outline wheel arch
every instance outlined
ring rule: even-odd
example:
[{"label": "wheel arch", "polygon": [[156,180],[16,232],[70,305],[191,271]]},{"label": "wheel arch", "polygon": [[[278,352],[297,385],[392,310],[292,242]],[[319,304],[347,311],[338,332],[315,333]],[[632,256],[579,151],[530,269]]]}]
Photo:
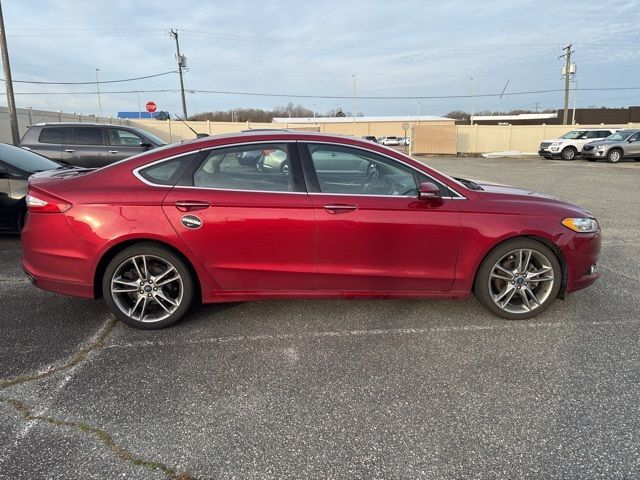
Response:
[{"label": "wheel arch", "polygon": [[113,245],[104,252],[97,265],[94,274],[93,284],[94,292],[94,298],[98,299],[103,296],[102,287],[102,278],[109,263],[116,255],[125,249],[134,245],[142,243],[150,243],[166,249],[170,251],[177,256],[184,262],[188,269],[192,278],[195,287],[194,298],[202,302],[202,288],[200,283],[200,279],[194,266],[188,257],[179,250],[170,244],[153,238],[135,238],[133,239],[128,239]]},{"label": "wheel arch", "polygon": [[567,274],[567,267],[566,260],[560,248],[553,242],[547,238],[533,234],[521,234],[505,238],[503,238],[489,249],[485,253],[480,261],[477,265],[475,271],[472,285],[472,289],[474,289],[476,284],[479,271],[485,260],[494,250],[502,245],[506,242],[518,239],[529,239],[537,241],[551,250],[556,256],[560,264],[562,273],[562,280],[560,289],[557,297],[564,300],[566,296]]}]

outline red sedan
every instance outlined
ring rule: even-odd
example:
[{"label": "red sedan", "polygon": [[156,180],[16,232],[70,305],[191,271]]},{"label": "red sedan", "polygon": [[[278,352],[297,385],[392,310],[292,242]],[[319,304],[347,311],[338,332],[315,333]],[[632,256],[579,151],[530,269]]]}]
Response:
[{"label": "red sedan", "polygon": [[104,297],[107,306],[125,323],[140,328],[165,328],[182,317],[193,302],[232,302],[272,298],[467,298],[472,292],[488,310],[506,319],[525,319],[543,312],[558,297],[592,284],[597,279],[596,265],[600,248],[600,228],[590,212],[555,198],[507,186],[486,184],[448,177],[396,151],[355,138],[288,131],[258,132],[205,138],[164,147],[97,170],[68,170],[31,176],[27,201],[29,216],[23,231],[24,269],[36,287],[86,299]]}]

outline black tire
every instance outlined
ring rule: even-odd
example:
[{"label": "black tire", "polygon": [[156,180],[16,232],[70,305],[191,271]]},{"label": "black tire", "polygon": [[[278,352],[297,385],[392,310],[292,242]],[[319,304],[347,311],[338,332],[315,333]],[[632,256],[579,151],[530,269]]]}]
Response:
[{"label": "black tire", "polygon": [[[543,244],[535,240],[527,238],[517,238],[504,242],[496,247],[486,256],[477,272],[474,287],[474,294],[479,302],[488,310],[499,317],[509,320],[522,320],[534,317],[543,312],[551,305],[556,298],[561,287],[562,277],[562,270],[558,259],[553,251]],[[553,283],[546,294],[546,298],[536,307],[528,312],[516,313],[507,311],[498,306],[494,300],[490,288],[490,276],[495,264],[508,254],[519,249],[536,251],[547,259],[553,273]]]},{"label": "black tire", "polygon": [[569,161],[575,160],[576,157],[578,153],[576,148],[571,146],[569,146],[564,148],[561,152],[560,156],[562,160]]},{"label": "black tire", "polygon": [[607,156],[607,162],[612,163],[616,163],[620,162],[621,159],[622,161],[623,154],[622,150],[618,149],[619,148],[615,148],[608,151]]},{"label": "black tire", "polygon": [[[179,321],[189,309],[194,299],[195,284],[189,269],[183,260],[168,249],[153,243],[144,243],[136,244],[121,251],[110,261],[105,270],[102,280],[102,290],[105,303],[118,319],[130,326],[140,329],[158,329],[167,327]],[[153,279],[153,282],[149,282],[142,286],[135,286],[135,292],[119,293],[112,292],[112,280],[115,274],[119,272],[119,278],[123,278],[120,272],[127,274],[133,273],[134,276],[126,279],[137,285],[138,279],[132,264],[130,270],[126,268],[127,262],[131,262],[134,257],[138,258],[143,256],[147,259],[147,280]],[[135,318],[135,312],[139,311],[134,309],[134,317],[124,312],[122,308],[132,304],[140,297],[149,297],[149,311],[157,311],[159,319],[155,320],[152,316],[147,320]],[[179,279],[167,285],[160,286],[160,282],[165,280],[167,276],[173,278],[173,269],[156,284],[154,274],[160,279],[163,272],[160,268],[163,262],[176,270]],[[154,289],[165,298],[169,298],[177,304],[176,308],[165,318],[160,317],[167,314],[166,310],[160,308],[163,304],[171,310],[173,305],[157,298]],[[172,291],[180,292],[179,301],[171,295]],[[143,305],[147,306],[147,299]]]}]

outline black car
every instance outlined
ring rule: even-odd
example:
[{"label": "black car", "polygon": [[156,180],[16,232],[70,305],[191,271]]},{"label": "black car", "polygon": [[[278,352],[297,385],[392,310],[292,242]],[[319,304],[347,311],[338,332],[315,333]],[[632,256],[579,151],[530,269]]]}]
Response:
[{"label": "black car", "polygon": [[7,233],[19,232],[24,224],[26,211],[25,198],[27,193],[28,179],[32,174],[40,172],[59,169],[68,167],[39,155],[11,145],[0,143],[0,232]]},{"label": "black car", "polygon": [[126,126],[90,123],[41,123],[30,126],[20,142],[20,146],[60,162],[75,166],[90,168],[99,168],[123,159],[166,144],[163,140],[141,129]]}]

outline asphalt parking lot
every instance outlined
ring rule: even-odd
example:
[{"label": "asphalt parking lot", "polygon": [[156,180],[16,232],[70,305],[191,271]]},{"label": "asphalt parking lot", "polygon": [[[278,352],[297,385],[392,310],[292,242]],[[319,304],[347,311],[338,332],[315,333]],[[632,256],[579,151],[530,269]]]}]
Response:
[{"label": "asphalt parking lot", "polygon": [[537,159],[425,158],[425,162],[449,174],[516,185],[556,195],[589,208],[603,227],[602,277],[596,285],[559,301],[537,319],[513,323],[493,317],[475,301],[275,301],[203,306],[175,327],[159,331],[137,331],[114,321],[102,303],[58,296],[33,288],[21,274],[19,236],[0,236],[0,478],[274,478],[640,478],[640,220],[640,161],[618,164],[552,161]]}]

